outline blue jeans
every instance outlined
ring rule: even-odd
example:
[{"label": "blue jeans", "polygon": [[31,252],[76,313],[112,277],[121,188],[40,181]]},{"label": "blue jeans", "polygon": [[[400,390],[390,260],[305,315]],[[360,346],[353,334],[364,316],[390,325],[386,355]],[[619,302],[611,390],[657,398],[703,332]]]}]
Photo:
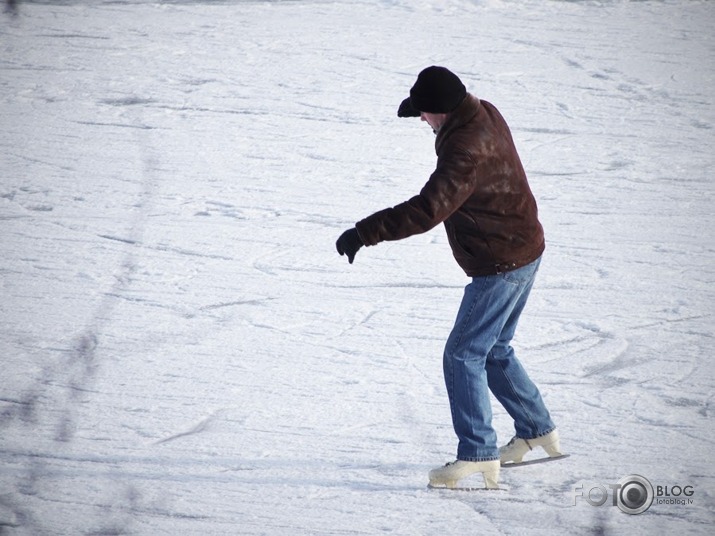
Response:
[{"label": "blue jeans", "polygon": [[466,288],[456,321],[445,348],[443,361],[445,381],[449,399],[454,429],[459,440],[457,459],[468,461],[482,461],[499,459],[496,434],[492,426],[492,413],[489,395],[489,389],[514,420],[517,437],[528,439],[545,435],[555,428],[537,387],[529,378],[510,344],[522,311],[526,303],[540,263],[539,258],[532,263],[516,270],[496,275],[474,278]]}]

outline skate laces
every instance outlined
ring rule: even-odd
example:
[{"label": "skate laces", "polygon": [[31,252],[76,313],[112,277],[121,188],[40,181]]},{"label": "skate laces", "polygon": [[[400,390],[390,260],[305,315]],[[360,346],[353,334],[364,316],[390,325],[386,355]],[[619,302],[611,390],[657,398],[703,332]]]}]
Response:
[{"label": "skate laces", "polygon": [[508,448],[512,446],[516,443],[517,440],[521,440],[525,442],[525,443],[529,449],[529,450],[533,450],[533,448],[530,442],[526,439],[520,438],[517,436],[513,436],[511,439],[504,448]]},{"label": "skate laces", "polygon": [[525,443],[528,448],[529,446],[529,450],[533,450],[531,444],[528,439],[524,439],[523,437],[515,436],[511,438],[507,444],[503,446],[500,450],[506,450],[514,446],[515,443],[520,439]]}]

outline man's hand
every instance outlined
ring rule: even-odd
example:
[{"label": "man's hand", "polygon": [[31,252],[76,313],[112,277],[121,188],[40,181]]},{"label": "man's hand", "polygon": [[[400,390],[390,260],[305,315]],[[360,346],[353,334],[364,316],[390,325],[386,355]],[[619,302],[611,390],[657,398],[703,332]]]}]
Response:
[{"label": "man's hand", "polygon": [[340,255],[347,255],[349,263],[352,264],[357,251],[364,245],[356,229],[352,228],[344,232],[337,240],[336,245],[337,250]]}]

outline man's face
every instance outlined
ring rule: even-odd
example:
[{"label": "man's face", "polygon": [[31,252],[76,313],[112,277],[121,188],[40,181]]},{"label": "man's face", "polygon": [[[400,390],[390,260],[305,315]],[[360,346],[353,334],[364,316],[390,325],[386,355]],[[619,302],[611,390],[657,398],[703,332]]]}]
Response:
[{"label": "man's face", "polygon": [[432,128],[435,133],[439,132],[440,129],[443,125],[446,120],[447,114],[437,114],[425,112],[421,112],[420,117],[421,120],[427,122]]}]

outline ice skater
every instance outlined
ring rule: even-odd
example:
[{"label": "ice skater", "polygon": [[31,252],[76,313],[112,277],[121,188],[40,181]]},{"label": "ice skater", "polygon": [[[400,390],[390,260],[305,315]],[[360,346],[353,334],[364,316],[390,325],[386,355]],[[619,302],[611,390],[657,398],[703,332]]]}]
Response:
[{"label": "ice skater", "polygon": [[[542,446],[551,457],[560,456],[559,435],[538,389],[528,376],[510,344],[533,284],[545,246],[543,230],[538,218],[537,206],[507,124],[495,106],[468,93],[459,77],[444,67],[432,66],[421,71],[408,96],[399,106],[398,117],[419,117],[435,131],[436,168],[418,195],[394,207],[381,210],[358,222],[338,238],[336,245],[339,255],[346,255],[350,264],[360,248],[425,232],[443,222],[455,260],[472,280],[467,286],[443,355],[443,369],[454,429],[458,439],[456,460],[429,472],[430,485],[453,487],[463,478],[481,471],[487,488],[497,488],[501,464],[519,462],[530,449]],[[499,448],[493,427],[489,389],[514,420],[515,435],[507,445]]]},{"label": "ice skater", "polygon": [[7,13],[14,16],[18,14],[18,11],[17,0],[6,0],[5,5],[5,10],[4,8],[5,13]]}]

